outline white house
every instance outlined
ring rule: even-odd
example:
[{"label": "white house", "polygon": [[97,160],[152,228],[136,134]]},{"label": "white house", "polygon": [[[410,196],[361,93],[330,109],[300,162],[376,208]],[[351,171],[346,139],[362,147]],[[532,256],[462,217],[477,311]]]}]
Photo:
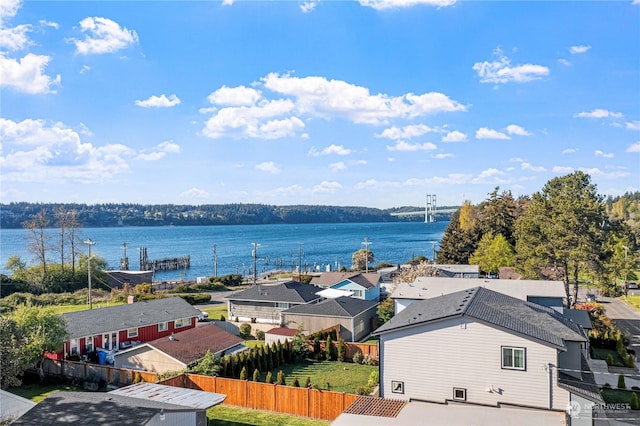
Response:
[{"label": "white house", "polygon": [[457,279],[438,277],[418,277],[413,283],[399,283],[391,295],[394,302],[394,310],[396,314],[400,312],[414,302],[420,300],[428,299],[476,287],[482,287],[520,299],[556,309],[561,311],[566,295],[563,281],[529,280],[512,280],[475,278]]},{"label": "white house", "polygon": [[588,423],[592,416],[589,402],[603,402],[586,361],[586,336],[582,328],[552,309],[480,287],[476,287],[412,303],[372,334],[379,336],[381,397],[442,403],[455,402],[481,404],[492,406],[510,405],[556,411],[565,411],[571,402],[584,408],[579,417],[571,418],[576,424],[583,420]]}]

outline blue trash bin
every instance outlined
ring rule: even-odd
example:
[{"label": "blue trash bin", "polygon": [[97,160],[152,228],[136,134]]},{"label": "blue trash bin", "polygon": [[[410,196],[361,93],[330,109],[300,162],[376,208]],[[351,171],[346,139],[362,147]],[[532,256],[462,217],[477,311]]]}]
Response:
[{"label": "blue trash bin", "polygon": [[100,351],[99,350],[98,355],[99,364],[104,365],[106,364],[107,352]]}]

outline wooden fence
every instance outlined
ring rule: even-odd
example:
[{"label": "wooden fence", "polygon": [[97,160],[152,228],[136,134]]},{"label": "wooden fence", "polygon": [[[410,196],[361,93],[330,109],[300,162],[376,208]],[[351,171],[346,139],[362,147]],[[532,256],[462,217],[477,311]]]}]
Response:
[{"label": "wooden fence", "polygon": [[120,369],[104,365],[80,362],[45,359],[42,366],[45,374],[82,381],[88,380],[95,381],[103,381],[107,385],[113,385],[122,386],[131,384],[137,381],[155,382],[157,378],[157,373],[125,369]]},{"label": "wooden fence", "polygon": [[206,391],[228,395],[223,404],[255,409],[271,411],[324,420],[334,420],[352,403],[357,399],[358,395],[305,388],[301,388],[234,379],[187,374],[183,374],[158,383],[172,386]]}]

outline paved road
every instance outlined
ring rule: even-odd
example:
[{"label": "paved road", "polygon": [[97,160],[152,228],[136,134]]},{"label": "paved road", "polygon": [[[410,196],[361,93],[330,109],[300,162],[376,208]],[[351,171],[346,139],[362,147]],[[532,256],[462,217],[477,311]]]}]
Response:
[{"label": "paved road", "polygon": [[603,305],[606,310],[606,314],[613,320],[616,325],[620,329],[631,338],[631,342],[629,346],[636,351],[636,356],[640,355],[640,313],[632,307],[621,300],[617,298],[612,298],[601,296],[600,295],[599,300]]}]

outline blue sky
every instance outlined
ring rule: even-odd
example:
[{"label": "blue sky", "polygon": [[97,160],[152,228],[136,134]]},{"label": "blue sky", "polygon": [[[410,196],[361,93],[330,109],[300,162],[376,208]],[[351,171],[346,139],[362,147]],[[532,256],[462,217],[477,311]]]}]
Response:
[{"label": "blue sky", "polygon": [[384,208],[405,205],[424,206],[425,194],[437,194],[437,205],[458,205],[466,199],[478,204],[497,186],[523,196],[540,190],[549,179],[580,169],[590,174],[600,193],[613,196],[640,189],[640,0],[617,2],[500,2],[432,0],[290,1],[86,1],[1,1],[0,8],[1,115],[0,201],[105,203],[116,202],[192,204],[246,203],[359,205]]}]

